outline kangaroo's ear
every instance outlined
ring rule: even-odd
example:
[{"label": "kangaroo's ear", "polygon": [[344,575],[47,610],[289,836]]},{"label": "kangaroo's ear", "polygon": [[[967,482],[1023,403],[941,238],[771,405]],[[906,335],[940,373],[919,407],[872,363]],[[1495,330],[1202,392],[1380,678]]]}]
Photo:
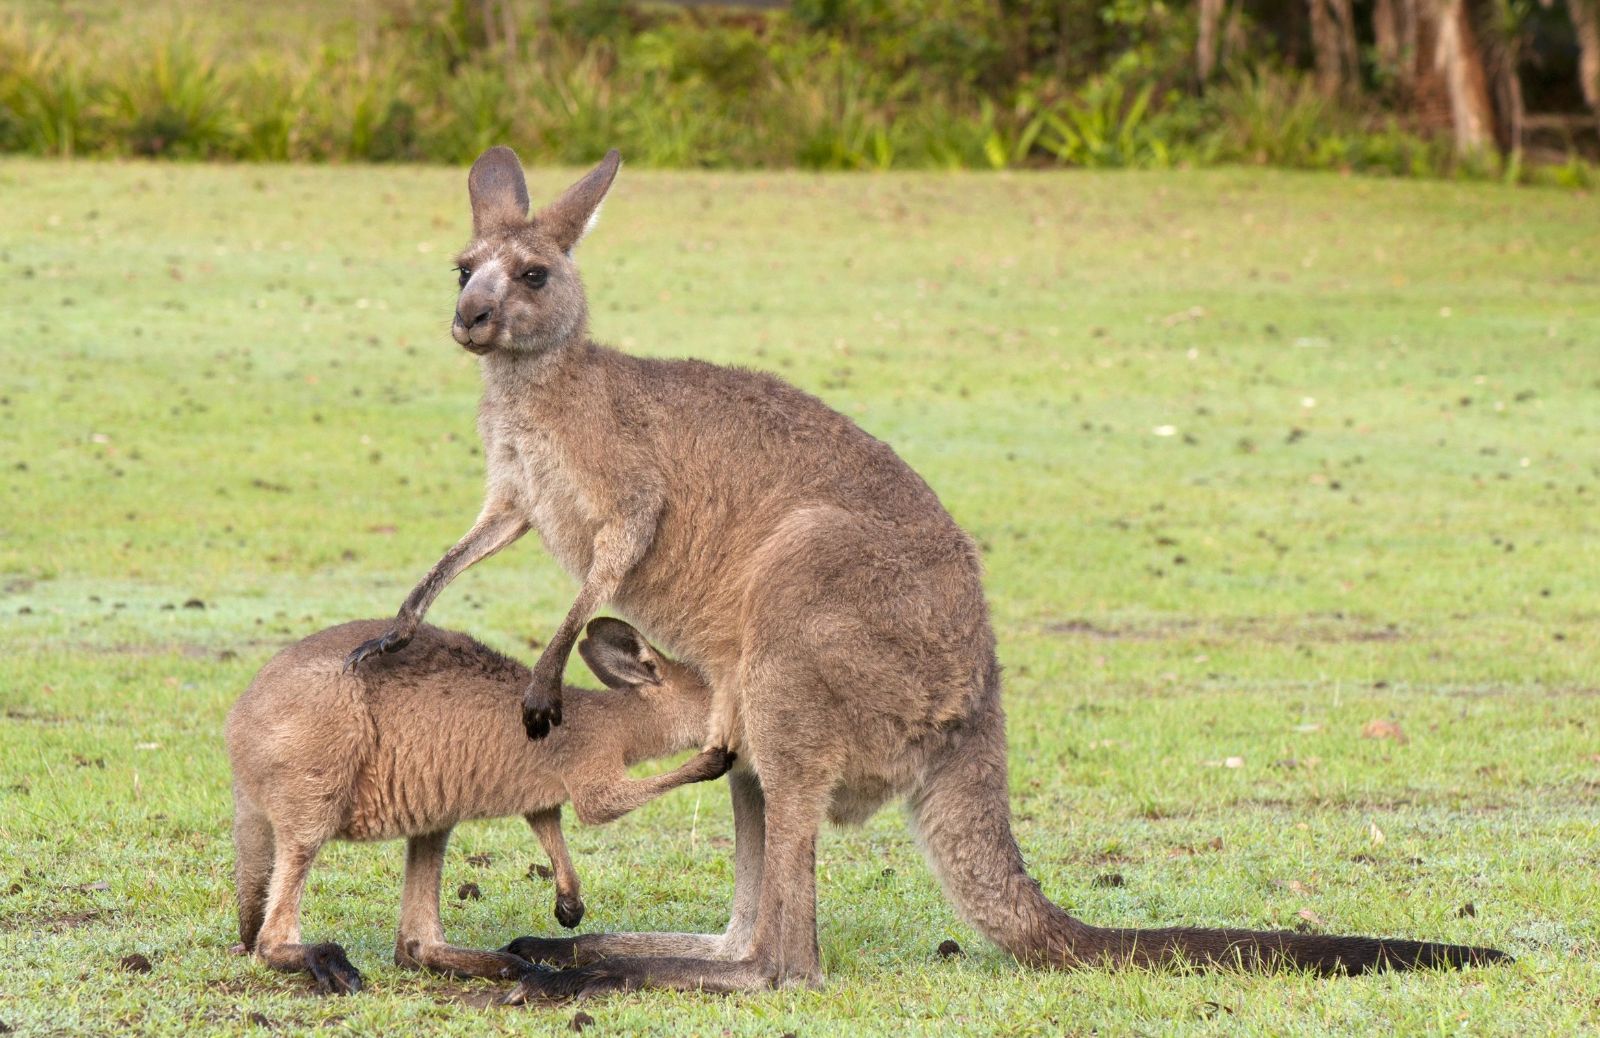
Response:
[{"label": "kangaroo's ear", "polygon": [[621,164],[620,152],[612,148],[591,172],[567,189],[559,199],[539,212],[535,220],[543,230],[550,235],[563,251],[570,253],[575,245],[597,222],[601,204],[612,183]]},{"label": "kangaroo's ear", "polygon": [[620,620],[609,618],[596,618],[587,625],[586,637],[578,646],[578,651],[593,673],[607,686],[614,689],[632,688],[642,684],[659,685],[662,681],[661,659],[654,649],[634,627]]},{"label": "kangaroo's ear", "polygon": [[509,147],[497,146],[486,150],[472,166],[468,182],[475,236],[480,237],[498,228],[517,225],[526,222],[530,205],[524,174],[516,154]]}]

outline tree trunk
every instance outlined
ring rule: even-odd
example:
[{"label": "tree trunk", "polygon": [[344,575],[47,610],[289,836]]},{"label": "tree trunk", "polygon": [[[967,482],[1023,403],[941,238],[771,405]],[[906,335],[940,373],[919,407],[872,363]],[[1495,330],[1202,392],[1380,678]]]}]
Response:
[{"label": "tree trunk", "polygon": [[1600,119],[1600,0],[1567,0],[1567,5],[1580,49],[1579,76],[1583,98],[1596,117]]},{"label": "tree trunk", "polygon": [[1398,92],[1403,96],[1409,95],[1416,84],[1418,28],[1417,0],[1377,0],[1373,12],[1374,41],[1380,68],[1392,81]]},{"label": "tree trunk", "polygon": [[1215,69],[1217,58],[1219,28],[1224,8],[1224,0],[1200,0],[1198,34],[1196,49],[1197,75],[1202,86],[1209,79]]},{"label": "tree trunk", "polygon": [[1355,81],[1359,70],[1355,22],[1351,0],[1308,0],[1316,81],[1321,94],[1331,97],[1339,93],[1347,83]]},{"label": "tree trunk", "polygon": [[1316,82],[1320,93],[1327,98],[1339,94],[1344,82],[1344,63],[1342,59],[1342,38],[1329,7],[1329,0],[1308,0]]},{"label": "tree trunk", "polygon": [[1343,79],[1347,82],[1359,82],[1359,54],[1354,13],[1351,0],[1328,0],[1329,7],[1337,24],[1340,59]]},{"label": "tree trunk", "polygon": [[1480,48],[1492,97],[1496,143],[1503,154],[1520,151],[1526,111],[1519,71],[1522,57],[1523,23],[1512,0],[1490,0],[1476,4],[1473,21],[1481,44]]},{"label": "tree trunk", "polygon": [[1479,151],[1493,145],[1495,138],[1495,122],[1482,55],[1466,11],[1465,0],[1427,0],[1434,41],[1431,70],[1441,79],[1449,101],[1450,116],[1457,153],[1464,154]]}]

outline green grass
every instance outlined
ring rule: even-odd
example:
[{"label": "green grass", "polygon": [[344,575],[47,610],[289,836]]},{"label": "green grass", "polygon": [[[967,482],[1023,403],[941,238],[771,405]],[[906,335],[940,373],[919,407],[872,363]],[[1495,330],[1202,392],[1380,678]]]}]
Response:
[{"label": "green grass", "polygon": [[[1095,923],[1293,925],[1497,945],[1519,956],[1511,968],[1357,980],[1021,970],[954,918],[892,809],[861,830],[827,833],[818,852],[826,990],[723,997],[646,993],[587,1005],[602,1034],[1574,1033],[1600,1027],[1599,602],[1600,210],[1584,195],[1248,172],[978,176],[675,175],[626,171],[583,253],[599,337],[634,351],[764,366],[816,392],[898,447],[982,543],[1007,680],[1018,837],[1047,892]],[[563,1033],[573,1011],[481,1009],[496,986],[405,974],[389,966],[401,857],[399,845],[329,847],[310,885],[306,933],[343,942],[370,984],[358,998],[322,1001],[301,981],[234,958],[223,715],[260,663],[287,641],[348,617],[384,615],[473,518],[480,498],[475,362],[448,341],[452,250],[467,234],[463,171],[67,164],[0,162],[0,912],[0,1021],[25,1033],[264,1033],[252,1013],[286,1033],[328,1024],[357,1033]],[[731,886],[728,810],[720,788],[696,786],[602,829],[570,828],[591,911],[584,928],[719,928]],[[519,822],[464,826],[446,866],[446,925],[454,940],[485,946],[552,928],[550,885],[524,877],[538,850]],[[432,614],[527,660],[574,590],[532,539],[459,579]],[[1373,719],[1398,722],[1408,742],[1361,738]],[[571,173],[539,172],[533,193],[548,196]],[[134,951],[154,962],[143,976],[115,968]],[[448,895],[470,878],[485,896],[462,904]],[[941,961],[933,949],[950,937],[969,954]]]}]

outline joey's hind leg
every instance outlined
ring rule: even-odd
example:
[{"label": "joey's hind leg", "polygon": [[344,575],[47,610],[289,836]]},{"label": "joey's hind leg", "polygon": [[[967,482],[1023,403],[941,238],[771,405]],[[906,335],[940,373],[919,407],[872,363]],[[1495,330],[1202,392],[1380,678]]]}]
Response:
[{"label": "joey's hind leg", "polygon": [[361,976],[351,964],[340,946],[333,943],[305,944],[300,941],[298,913],[306,879],[319,846],[293,840],[280,831],[277,835],[265,916],[254,945],[254,954],[276,970],[310,972],[322,993],[343,994],[359,992],[362,988]]},{"label": "joey's hind leg", "polygon": [[446,943],[439,913],[440,881],[450,829],[410,838],[408,842],[400,925],[396,940],[395,959],[397,966],[494,979],[517,979],[535,968],[525,960],[506,952],[476,950],[456,947]]},{"label": "joey's hind leg", "polygon": [[587,825],[603,824],[617,819],[647,802],[683,785],[717,779],[729,771],[736,759],[734,754],[723,748],[702,751],[672,771],[642,779],[629,779],[619,765],[614,774],[589,776],[583,784],[570,787],[572,805],[580,820]]},{"label": "joey's hind leg", "polygon": [[759,780],[747,767],[731,771],[729,781],[733,809],[735,844],[735,882],[732,917],[724,934],[626,932],[586,934],[567,938],[521,937],[509,943],[504,950],[532,961],[567,966],[582,965],[620,956],[684,956],[723,959],[743,957],[752,939],[761,883],[765,831],[764,800]]},{"label": "joey's hind leg", "polygon": [[524,816],[549,859],[553,872],[557,895],[554,914],[560,924],[569,929],[577,927],[583,918],[585,907],[581,894],[579,878],[571,861],[560,822],[560,806],[544,811],[530,813]]}]

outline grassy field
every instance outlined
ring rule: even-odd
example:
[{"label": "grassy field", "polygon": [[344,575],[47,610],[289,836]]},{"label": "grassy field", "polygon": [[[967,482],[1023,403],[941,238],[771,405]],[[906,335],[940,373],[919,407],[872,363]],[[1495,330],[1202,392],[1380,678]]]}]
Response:
[{"label": "grassy field", "polygon": [[[1346,980],[1025,971],[983,942],[947,908],[894,810],[860,830],[827,833],[818,853],[826,990],[727,997],[648,993],[585,1005],[600,1034],[1563,1034],[1600,1028],[1600,507],[1600,207],[1585,195],[1254,173],[825,178],[624,172],[583,255],[599,337],[630,350],[763,366],[819,394],[898,447],[984,546],[1007,683],[1018,837],[1047,892],[1095,923],[1236,924],[1413,936],[1506,947],[1520,960],[1506,969]],[[354,999],[316,999],[306,982],[225,954],[234,939],[224,714],[257,667],[285,642],[349,617],[384,615],[475,515],[481,482],[474,361],[448,340],[453,250],[468,232],[463,170],[77,165],[0,162],[0,964],[0,1022],[25,1034],[348,1032],[565,1033],[574,1009],[486,1009],[497,986],[409,974],[390,967],[401,847],[337,845],[325,852],[306,901],[307,935],[343,942],[370,985]],[[569,828],[595,928],[720,928],[731,887],[729,816],[720,786],[684,789],[605,829]],[[550,884],[525,875],[538,850],[519,821],[464,826],[447,863],[445,922],[454,940],[484,946],[552,928]],[[532,539],[459,579],[432,614],[530,662],[574,590]],[[570,173],[541,172],[534,194],[553,192]],[[118,968],[134,952],[149,957],[148,974]],[[470,879],[482,900],[451,896]],[[966,957],[934,954],[951,937]]]}]

